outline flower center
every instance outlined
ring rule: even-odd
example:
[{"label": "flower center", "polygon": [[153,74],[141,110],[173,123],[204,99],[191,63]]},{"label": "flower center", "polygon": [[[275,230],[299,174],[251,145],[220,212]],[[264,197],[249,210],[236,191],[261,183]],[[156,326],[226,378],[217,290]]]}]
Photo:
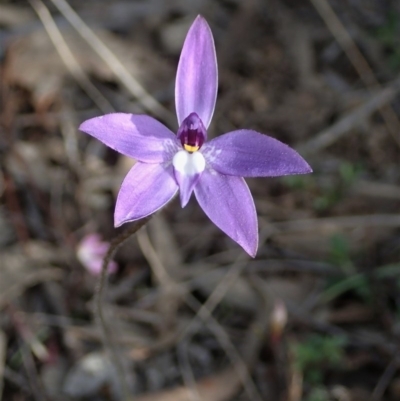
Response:
[{"label": "flower center", "polygon": [[174,167],[175,171],[184,176],[191,177],[200,174],[204,171],[205,167],[205,161],[204,157],[201,152],[190,154],[186,151],[182,150],[177,152],[174,157],[172,163]]},{"label": "flower center", "polygon": [[180,140],[183,147],[187,152],[192,153],[198,151],[201,147],[205,141],[207,134],[203,124],[199,116],[195,113],[191,113],[189,116],[184,119],[179,129],[176,137]]}]

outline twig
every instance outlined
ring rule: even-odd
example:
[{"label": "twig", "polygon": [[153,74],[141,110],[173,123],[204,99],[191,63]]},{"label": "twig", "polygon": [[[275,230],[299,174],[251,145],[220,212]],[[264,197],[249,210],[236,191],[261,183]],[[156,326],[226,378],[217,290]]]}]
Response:
[{"label": "twig", "polygon": [[394,184],[390,184],[373,181],[358,179],[356,183],[351,186],[350,191],[355,194],[360,196],[367,196],[376,198],[380,198],[392,200],[400,200],[400,187]]},{"label": "twig", "polygon": [[[360,76],[365,85],[372,91],[380,88],[380,85],[376,78],[372,69],[367,61],[357,46],[355,42],[345,27],[337,16],[327,0],[310,0],[331,32],[334,37],[341,47]],[[386,104],[381,104],[379,110],[384,120],[388,130],[399,147],[400,147],[400,123],[398,118],[392,107]]]},{"label": "twig", "polygon": [[29,348],[26,345],[23,341],[19,341],[19,348],[21,353],[23,365],[24,365],[28,379],[28,380],[33,397],[36,401],[47,401],[45,395],[43,387],[36,367],[35,362]]},{"label": "twig", "polygon": [[132,76],[118,58],[99,38],[88,26],[71,7],[66,0],[51,0],[52,2],[76,30],[79,34],[93,49],[103,60],[113,72],[115,76],[143,106],[146,110],[168,122],[176,121],[174,120],[171,113],[146,91],[142,85]]},{"label": "twig", "polygon": [[29,231],[26,222],[24,218],[24,214],[14,181],[12,176],[6,169],[3,174],[4,174],[4,188],[5,186],[4,195],[5,203],[10,215],[18,240],[18,242],[22,244],[22,248],[26,243],[30,237]]},{"label": "twig", "polygon": [[371,214],[373,215],[355,216],[349,216],[333,217],[313,219],[296,220],[274,223],[274,226],[278,233],[281,230],[285,232],[320,231],[329,233],[338,229],[350,229],[355,228],[360,229],[364,228],[379,227],[396,228],[400,227],[400,214]]},{"label": "twig", "polygon": [[301,154],[305,156],[319,151],[331,145],[342,137],[353,128],[362,122],[384,105],[392,101],[397,96],[400,91],[400,78],[396,78],[391,84],[372,95],[370,99],[353,111],[347,114],[334,124],[324,130],[308,141],[296,147]]},{"label": "twig", "polygon": [[[214,334],[230,360],[233,366],[233,368],[242,384],[247,394],[251,400],[261,401],[262,399],[250,375],[250,367],[253,363],[253,359],[249,360],[250,353],[244,352],[241,355],[233,344],[226,332],[216,319],[212,316],[211,312],[204,308],[196,298],[188,294],[185,299],[185,301],[190,308],[198,311],[198,315]],[[186,336],[191,335],[196,329],[197,325],[193,325],[190,334],[185,329]]]},{"label": "twig", "polygon": [[185,384],[188,389],[188,395],[191,401],[202,401],[197,388],[195,379],[188,355],[188,345],[191,338],[187,338],[187,339],[179,344],[177,350],[178,362],[180,366],[181,373]]},{"label": "twig", "polygon": [[113,107],[110,103],[96,87],[92,83],[72,53],[56,24],[49,11],[41,0],[29,0],[30,4],[37,14],[42,22],[45,29],[54,45],[54,46],[68,70],[82,88],[99,108],[104,113],[109,113],[114,111]]},{"label": "twig", "polygon": [[372,400],[377,401],[381,400],[389,384],[396,372],[398,368],[398,362],[399,352],[397,352],[388,365],[381,376],[372,393]]},{"label": "twig", "polygon": [[373,88],[379,88],[380,86],[374,75],[373,71],[368,62],[360,51],[352,37],[344,26],[327,0],[310,0],[313,5],[338,43],[346,54],[352,64],[365,84],[372,89]]},{"label": "twig", "polygon": [[157,281],[163,286],[167,287],[173,285],[173,279],[171,278],[162,262],[158,256],[156,251],[151,243],[148,235],[146,231],[144,231],[137,234],[137,236],[139,245],[144,256],[148,260]]},{"label": "twig", "polygon": [[40,341],[31,328],[25,319],[23,319],[21,314],[19,314],[17,310],[11,302],[7,308],[9,312],[10,316],[15,328],[19,335],[29,347],[34,356],[39,360],[43,362],[49,359],[49,354],[47,349],[44,344]]},{"label": "twig", "polygon": [[23,278],[19,280],[14,284],[10,286],[0,295],[0,309],[4,307],[9,300],[14,298],[18,296],[27,288],[38,284],[45,281],[57,280],[61,280],[64,276],[64,272],[60,269],[56,268],[43,268],[25,274]]},{"label": "twig", "polygon": [[301,401],[302,397],[303,389],[303,380],[304,380],[302,371],[299,368],[296,363],[296,358],[293,354],[293,350],[291,353],[289,350],[288,355],[290,367],[289,365],[288,381],[287,401]]},{"label": "twig", "polygon": [[193,319],[188,325],[181,335],[183,337],[192,330],[194,326],[196,326],[199,320],[206,320],[212,317],[212,312],[221,301],[224,297],[226,293],[236,280],[237,280],[245,266],[247,265],[247,255],[241,254],[237,259],[237,260],[230,268],[227,273],[224,277],[219,283],[213,291],[206,301],[197,312],[196,316]]},{"label": "twig", "polygon": [[139,245],[144,256],[148,260],[154,275],[160,286],[162,293],[159,305],[161,314],[163,315],[163,321],[161,329],[165,334],[170,328],[174,326],[176,317],[176,311],[178,307],[178,296],[180,299],[182,291],[179,291],[178,284],[168,272],[165,266],[160,259],[156,251],[151,243],[148,235],[146,231],[141,231],[137,236]]},{"label": "twig", "polygon": [[[209,310],[206,304],[202,305],[196,298],[189,294],[185,294],[185,302],[193,311],[197,311],[196,317],[185,328],[179,336],[178,341],[188,341],[188,339],[197,329],[200,323],[206,324],[215,335],[228,356],[239,379],[251,400],[261,401],[261,398],[255,385],[251,378],[248,367],[233,344],[225,331],[212,315],[212,311],[220,301],[230,287],[237,278],[245,264],[240,260],[248,258],[245,256],[239,257],[237,262],[228,272],[223,280],[213,293],[208,300]],[[159,258],[146,233],[141,233],[138,239],[143,253],[160,283],[172,289],[179,286],[168,273],[163,263]],[[189,374],[185,380],[188,384],[189,393],[191,398],[195,399],[199,398],[198,390]]]},{"label": "twig", "polygon": [[2,331],[0,331],[0,401],[2,400],[3,390],[3,382],[6,354],[6,347],[7,341],[5,333]]},{"label": "twig", "polygon": [[136,222],[124,232],[119,235],[112,241],[103,261],[101,274],[95,290],[94,300],[95,308],[95,317],[101,329],[104,345],[109,350],[120,380],[121,388],[124,401],[129,400],[129,387],[127,382],[127,378],[123,364],[114,345],[112,334],[104,316],[103,305],[104,293],[106,289],[108,265],[118,249],[134,234],[149,221],[152,216],[151,215]]}]

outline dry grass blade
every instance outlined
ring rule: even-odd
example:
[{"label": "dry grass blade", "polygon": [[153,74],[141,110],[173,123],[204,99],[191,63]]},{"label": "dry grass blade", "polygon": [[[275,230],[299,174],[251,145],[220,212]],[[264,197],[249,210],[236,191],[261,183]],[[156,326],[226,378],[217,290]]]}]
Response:
[{"label": "dry grass blade", "polygon": [[396,185],[364,180],[360,180],[352,186],[352,192],[358,195],[379,198],[387,199],[400,200],[400,188]]},{"label": "dry grass blade", "polygon": [[276,223],[275,222],[274,227],[279,230],[296,232],[311,231],[331,232],[331,231],[339,229],[355,228],[359,229],[366,228],[379,227],[396,228],[400,227],[400,215],[390,214],[375,214],[377,215],[353,216],[334,217],[314,219],[296,220],[284,222]]},{"label": "dry grass blade", "polygon": [[208,298],[206,302],[200,308],[190,324],[187,327],[185,331],[182,335],[183,336],[192,330],[194,326],[196,326],[199,320],[206,320],[211,318],[211,314],[216,307],[221,301],[224,297],[229,289],[238,278],[246,265],[247,265],[247,255],[242,254],[238,259],[231,267],[224,277],[217,286]]},{"label": "dry grass blade", "polygon": [[3,382],[4,370],[6,354],[7,339],[3,331],[0,331],[0,401],[2,400],[3,390]]},{"label": "dry grass blade", "polygon": [[184,382],[189,391],[189,394],[191,401],[201,401],[200,395],[197,389],[194,375],[193,370],[190,363],[188,353],[188,345],[189,341],[183,341],[179,346],[178,344],[177,352],[180,369]]},{"label": "dry grass blade", "polygon": [[[344,51],[363,81],[366,86],[372,91],[380,88],[380,85],[376,78],[372,69],[367,61],[357,46],[353,39],[337,16],[327,0],[311,0],[312,3],[341,47]],[[400,123],[398,117],[390,105],[382,104],[379,108],[380,112],[389,132],[392,136],[398,146],[400,147]]]},{"label": "dry grass blade", "polygon": [[398,367],[398,359],[399,353],[397,352],[391,361],[387,366],[376,385],[372,394],[372,400],[377,401],[381,400],[394,375],[395,375]]},{"label": "dry grass blade", "polygon": [[64,274],[61,269],[53,268],[44,268],[39,271],[35,271],[27,273],[24,277],[15,284],[11,286],[2,293],[0,297],[0,309],[4,307],[6,303],[8,303],[12,299],[19,296],[26,288],[33,286],[45,281],[57,280],[61,280],[63,278]]},{"label": "dry grass blade", "polygon": [[[217,321],[212,317],[212,311],[220,301],[228,289],[237,278],[244,264],[239,262],[236,265],[236,269],[232,267],[221,282],[221,286],[218,286],[209,299],[210,301],[211,311],[206,305],[202,305],[192,296],[186,293],[185,301],[190,308],[197,312],[196,316],[182,333],[179,339],[190,337],[197,328],[201,321],[208,326],[220,343],[233,365],[234,371],[250,398],[255,401],[261,401],[261,398],[254,383],[251,378],[249,371],[249,366],[244,361],[225,331]],[[145,230],[141,230],[137,235],[138,241],[144,255],[148,261],[157,279],[169,298],[166,300],[162,297],[165,304],[171,303],[170,299],[172,294],[183,294],[183,291],[176,291],[178,285],[168,273],[163,263],[160,259],[151,243]],[[187,375],[186,379],[188,390],[188,399],[193,400],[202,399],[200,395],[200,390],[194,386],[193,379],[188,371],[186,370]]]},{"label": "dry grass blade", "polygon": [[169,330],[169,328],[175,325],[176,314],[179,304],[182,292],[185,288],[180,289],[178,284],[168,272],[165,265],[163,264],[151,243],[146,230],[142,230],[137,233],[138,242],[143,254],[148,261],[155,277],[159,284],[162,294],[159,305],[160,311],[164,317],[163,329],[166,334]]},{"label": "dry grass blade", "polygon": [[58,53],[71,74],[82,88],[99,108],[104,113],[109,113],[114,111],[113,107],[97,88],[93,85],[88,77],[75,58],[54,21],[49,11],[41,0],[29,0],[32,7],[37,13],[45,28]]},{"label": "dry grass blade", "polygon": [[[237,365],[225,370],[218,374],[199,380],[196,384],[196,392],[201,401],[225,401],[231,399],[238,391],[243,381],[243,379],[237,370]],[[265,313],[265,304],[266,300],[261,288],[257,284],[253,284],[256,290],[261,299],[259,311],[243,342],[244,346],[242,353],[246,369],[253,365],[258,355],[264,338],[262,334],[266,331],[268,323],[268,314]],[[136,401],[192,401],[193,395],[190,389],[185,386],[181,386],[172,389],[137,397]],[[251,392],[249,400],[262,400],[255,388],[255,392]]]},{"label": "dry grass blade", "polygon": [[[235,347],[224,329],[207,309],[202,309],[206,312],[200,312],[199,316],[215,335],[226,354],[229,358],[233,366],[233,368],[240,382],[250,399],[254,401],[261,401],[261,397],[250,375],[250,371],[254,361],[250,358],[252,354],[243,353],[243,358]],[[201,305],[193,296],[189,295],[186,298],[186,302],[191,309],[201,311]],[[193,332],[197,326],[193,326]]]},{"label": "dry grass blade", "polygon": [[21,26],[28,23],[32,21],[34,17],[33,13],[29,10],[24,10],[16,5],[10,4],[0,4],[0,25],[7,26]]},{"label": "dry grass blade", "polygon": [[[229,271],[216,287],[206,301],[198,311],[195,317],[182,335],[184,335],[192,330],[193,326],[197,324],[199,319],[206,320],[212,317],[211,314],[224,297],[229,289],[236,281],[242,272],[244,268],[248,265],[249,257],[246,253],[241,253],[234,263],[230,267]],[[259,239],[259,243],[262,244],[270,234],[266,229],[264,232],[260,232]],[[275,230],[275,226],[271,229]]]},{"label": "dry grass blade", "polygon": [[116,78],[120,81],[141,104],[148,111],[162,119],[169,122],[173,119],[171,113],[146,91],[143,87],[128,71],[125,67],[115,55],[99,38],[78,15],[65,0],[51,0],[52,2],[82,37],[104,61],[114,73]]},{"label": "dry grass blade", "polygon": [[296,147],[302,155],[306,156],[310,154],[315,153],[329,146],[338,140],[355,127],[360,124],[372,114],[393,100],[398,94],[400,90],[400,78],[398,78],[387,87],[382,89],[371,97],[372,98],[353,111],[346,115],[334,124],[325,129],[310,140]]},{"label": "dry grass blade", "polygon": [[143,254],[148,261],[157,280],[161,286],[169,287],[169,286],[173,285],[173,281],[165,268],[164,264],[161,261],[151,243],[147,233],[145,230],[142,230],[137,233],[137,237],[139,245]]}]

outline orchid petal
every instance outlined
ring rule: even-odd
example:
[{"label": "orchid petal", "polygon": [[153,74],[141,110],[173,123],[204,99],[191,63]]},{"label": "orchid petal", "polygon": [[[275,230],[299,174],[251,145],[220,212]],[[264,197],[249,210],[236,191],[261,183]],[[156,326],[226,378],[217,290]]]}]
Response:
[{"label": "orchid petal", "polygon": [[193,112],[197,113],[206,128],[208,128],[214,111],[218,86],[218,76],[217,63],[214,42],[211,30],[205,19],[199,15],[192,25],[186,37],[182,50],[177,71],[175,90],[175,100],[179,126],[189,114]]},{"label": "orchid petal", "polygon": [[133,168],[129,171],[122,184],[116,202],[114,221],[115,226],[117,227],[127,222],[137,220],[152,214],[161,208],[171,200],[178,190],[178,186],[175,180],[172,165],[167,166],[160,164],[149,164],[137,162]]},{"label": "orchid petal", "polygon": [[272,177],[293,174],[303,174],[312,172],[311,168],[308,164],[296,151],[285,144],[273,138],[255,131],[243,129],[231,132],[223,135],[210,141],[203,146],[202,151],[208,164],[214,169],[220,173],[230,175],[245,177],[256,177],[267,176]]},{"label": "orchid petal", "polygon": [[254,202],[246,182],[241,177],[227,176],[206,169],[194,189],[195,195],[200,205],[211,221],[241,246],[251,257],[255,257],[258,245],[258,238],[257,217]]},{"label": "orchid petal", "polygon": [[175,135],[166,127],[161,123],[151,117],[144,115],[136,115],[124,113],[114,113],[94,118],[85,121],[78,129],[96,138],[111,148],[125,155],[133,158],[139,161],[149,163],[161,163],[172,159],[172,157],[179,145]]},{"label": "orchid petal", "polygon": [[180,196],[182,208],[186,206],[188,202],[195,186],[205,168],[205,160],[203,155],[199,152],[189,153],[184,150],[182,150],[175,155],[172,162],[174,169],[175,177],[180,189]]}]

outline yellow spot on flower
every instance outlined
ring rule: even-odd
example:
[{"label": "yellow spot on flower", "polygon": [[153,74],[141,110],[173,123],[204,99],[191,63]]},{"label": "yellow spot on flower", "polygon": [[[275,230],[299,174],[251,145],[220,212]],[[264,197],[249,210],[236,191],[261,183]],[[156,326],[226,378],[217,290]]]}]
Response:
[{"label": "yellow spot on flower", "polygon": [[186,144],[183,145],[185,150],[192,153],[198,150],[199,148],[199,146],[193,146]]}]

